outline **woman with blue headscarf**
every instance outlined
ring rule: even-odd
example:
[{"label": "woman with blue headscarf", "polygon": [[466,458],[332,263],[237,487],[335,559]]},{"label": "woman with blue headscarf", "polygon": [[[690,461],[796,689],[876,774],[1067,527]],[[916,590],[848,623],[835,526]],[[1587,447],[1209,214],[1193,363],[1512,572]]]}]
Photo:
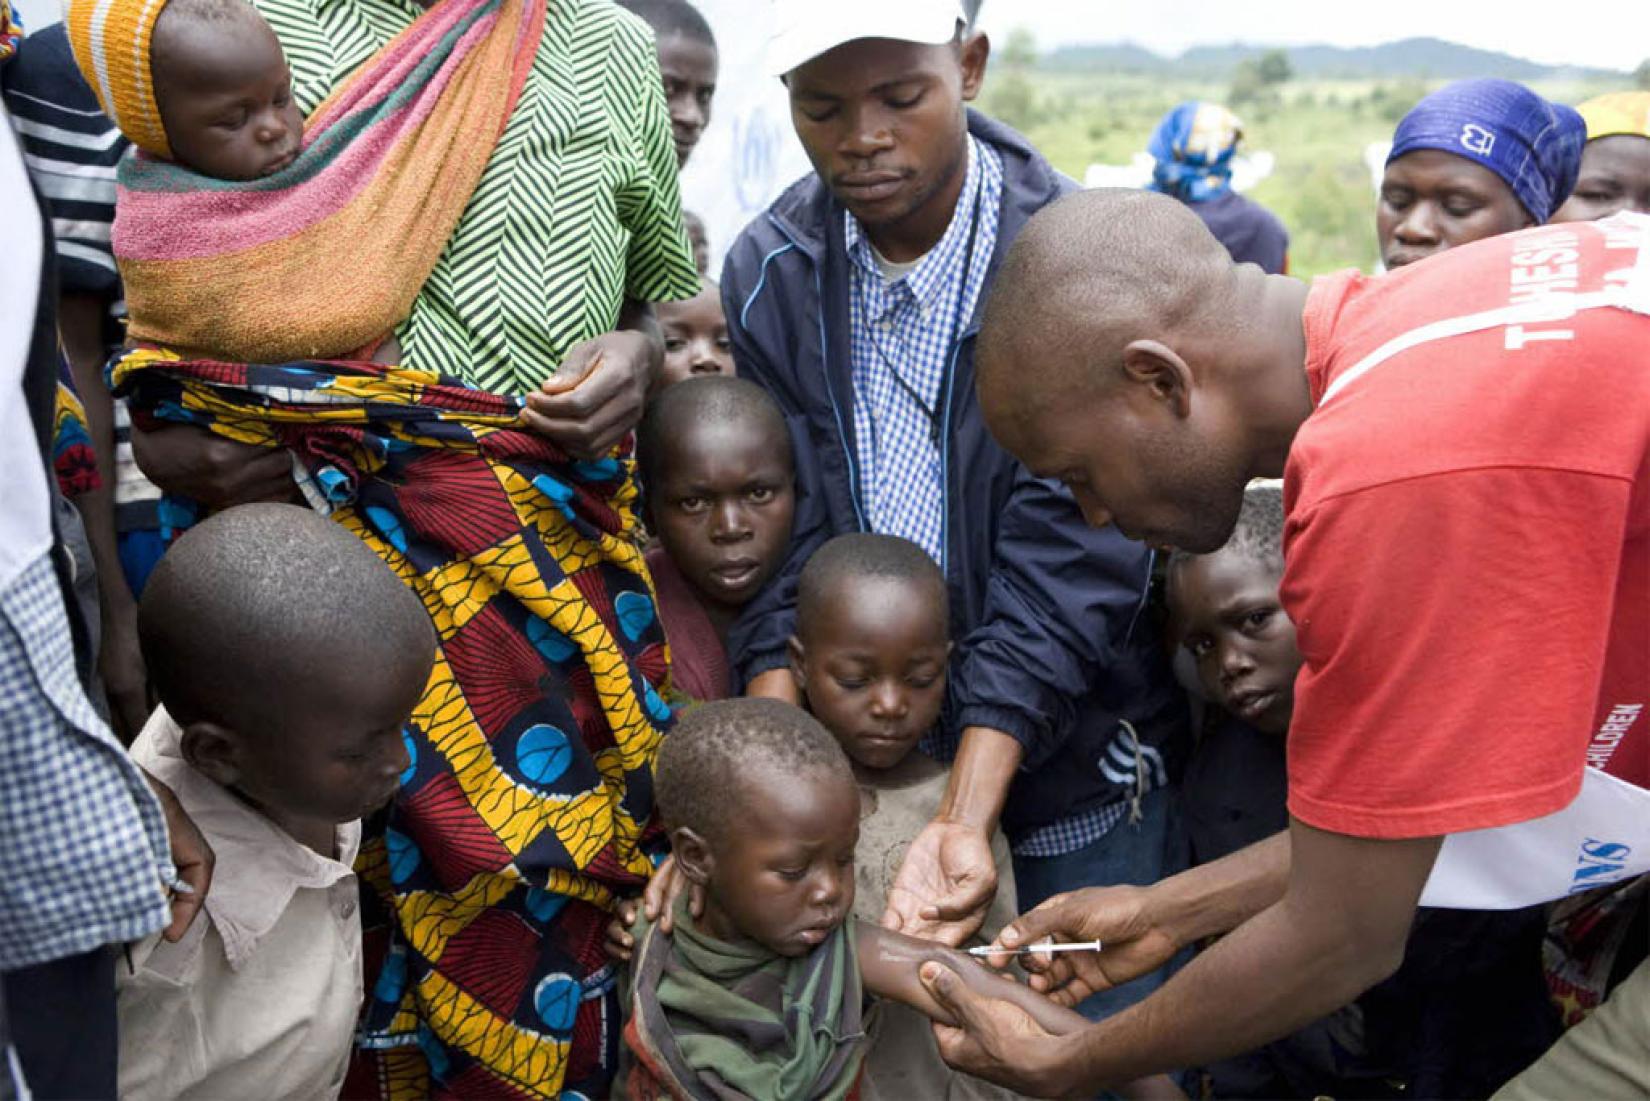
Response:
[{"label": "woman with blue headscarf", "polygon": [[1377,230],[1383,262],[1391,270],[1453,247],[1549,221],[1575,185],[1587,127],[1575,109],[1548,101],[1522,85],[1497,78],[1457,81],[1423,98],[1399,123],[1385,168],[1377,210]]},{"label": "woman with blue headscarf", "polygon": [[1237,193],[1231,186],[1232,162],[1243,133],[1241,120],[1227,108],[1218,104],[1194,101],[1180,104],[1165,115],[1151,137],[1147,151],[1156,161],[1150,189],[1174,196],[1192,208],[1237,262],[1254,262],[1271,275],[1287,272],[1288,233],[1281,222],[1267,209]]}]

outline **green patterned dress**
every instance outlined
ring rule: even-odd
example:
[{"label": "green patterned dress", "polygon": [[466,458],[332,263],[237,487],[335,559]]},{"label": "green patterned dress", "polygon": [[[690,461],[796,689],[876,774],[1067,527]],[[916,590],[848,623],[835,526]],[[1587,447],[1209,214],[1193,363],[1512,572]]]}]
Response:
[{"label": "green patterned dress", "polygon": [[[448,372],[481,389],[517,393],[538,388],[573,345],[613,329],[624,298],[647,302],[688,298],[697,293],[698,280],[683,228],[671,132],[650,33],[642,23],[604,0],[550,0],[543,40],[519,104],[455,233],[398,337],[407,366]],[[423,12],[412,0],[255,0],[286,50],[298,105],[308,114],[350,72]]]}]

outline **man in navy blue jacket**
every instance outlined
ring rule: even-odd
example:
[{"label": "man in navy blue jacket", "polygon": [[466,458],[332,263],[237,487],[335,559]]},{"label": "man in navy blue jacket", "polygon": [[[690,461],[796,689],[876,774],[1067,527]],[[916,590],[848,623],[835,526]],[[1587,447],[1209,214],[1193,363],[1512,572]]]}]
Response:
[{"label": "man in navy blue jacket", "polygon": [[[1184,707],[1144,608],[1152,553],[1111,529],[1089,530],[1065,489],[1030,476],[987,432],[975,398],[973,348],[983,294],[1016,233],[1036,211],[1073,189],[1017,133],[965,108],[983,79],[989,47],[985,37],[966,33],[956,0],[840,0],[830,5],[780,0],[769,61],[789,87],[794,124],[815,168],[747,228],[728,253],[721,284],[738,371],[771,391],[790,421],[804,501],[790,561],[744,614],[730,642],[750,692],[795,699],[785,662],[794,616],[795,578],[808,554],[829,535],[868,529],[907,537],[925,548],[947,573],[956,641],[946,714],[928,749],[955,762],[942,814],[915,840],[890,894],[888,924],[955,944],[978,928],[996,886],[987,838],[999,821],[1010,839],[1021,908],[1087,883],[1152,882],[1179,868],[1183,843],[1167,787],[1183,753]],[[1096,1014],[1137,999],[1153,984],[1143,981]]]}]

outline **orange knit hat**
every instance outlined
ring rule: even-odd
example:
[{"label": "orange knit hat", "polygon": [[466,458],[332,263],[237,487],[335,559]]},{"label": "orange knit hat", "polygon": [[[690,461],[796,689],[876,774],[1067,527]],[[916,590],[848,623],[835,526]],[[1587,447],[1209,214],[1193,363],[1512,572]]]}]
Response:
[{"label": "orange knit hat", "polygon": [[70,0],[64,22],[77,64],[103,110],[136,146],[154,155],[171,160],[171,151],[154,92],[150,56],[152,34],[167,0]]}]

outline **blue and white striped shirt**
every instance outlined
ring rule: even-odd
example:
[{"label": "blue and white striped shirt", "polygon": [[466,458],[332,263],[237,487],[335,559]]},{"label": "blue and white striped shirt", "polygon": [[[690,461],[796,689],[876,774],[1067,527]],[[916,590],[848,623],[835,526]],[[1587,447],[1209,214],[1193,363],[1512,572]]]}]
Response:
[{"label": "blue and white striped shirt", "polygon": [[923,548],[937,563],[944,563],[944,473],[940,437],[956,343],[967,328],[981,293],[996,243],[1003,178],[1001,156],[989,146],[970,137],[967,173],[951,223],[938,243],[909,270],[890,281],[884,275],[874,248],[853,216],[845,213],[849,279],[851,359],[854,427],[863,507],[870,530],[907,538]]}]

